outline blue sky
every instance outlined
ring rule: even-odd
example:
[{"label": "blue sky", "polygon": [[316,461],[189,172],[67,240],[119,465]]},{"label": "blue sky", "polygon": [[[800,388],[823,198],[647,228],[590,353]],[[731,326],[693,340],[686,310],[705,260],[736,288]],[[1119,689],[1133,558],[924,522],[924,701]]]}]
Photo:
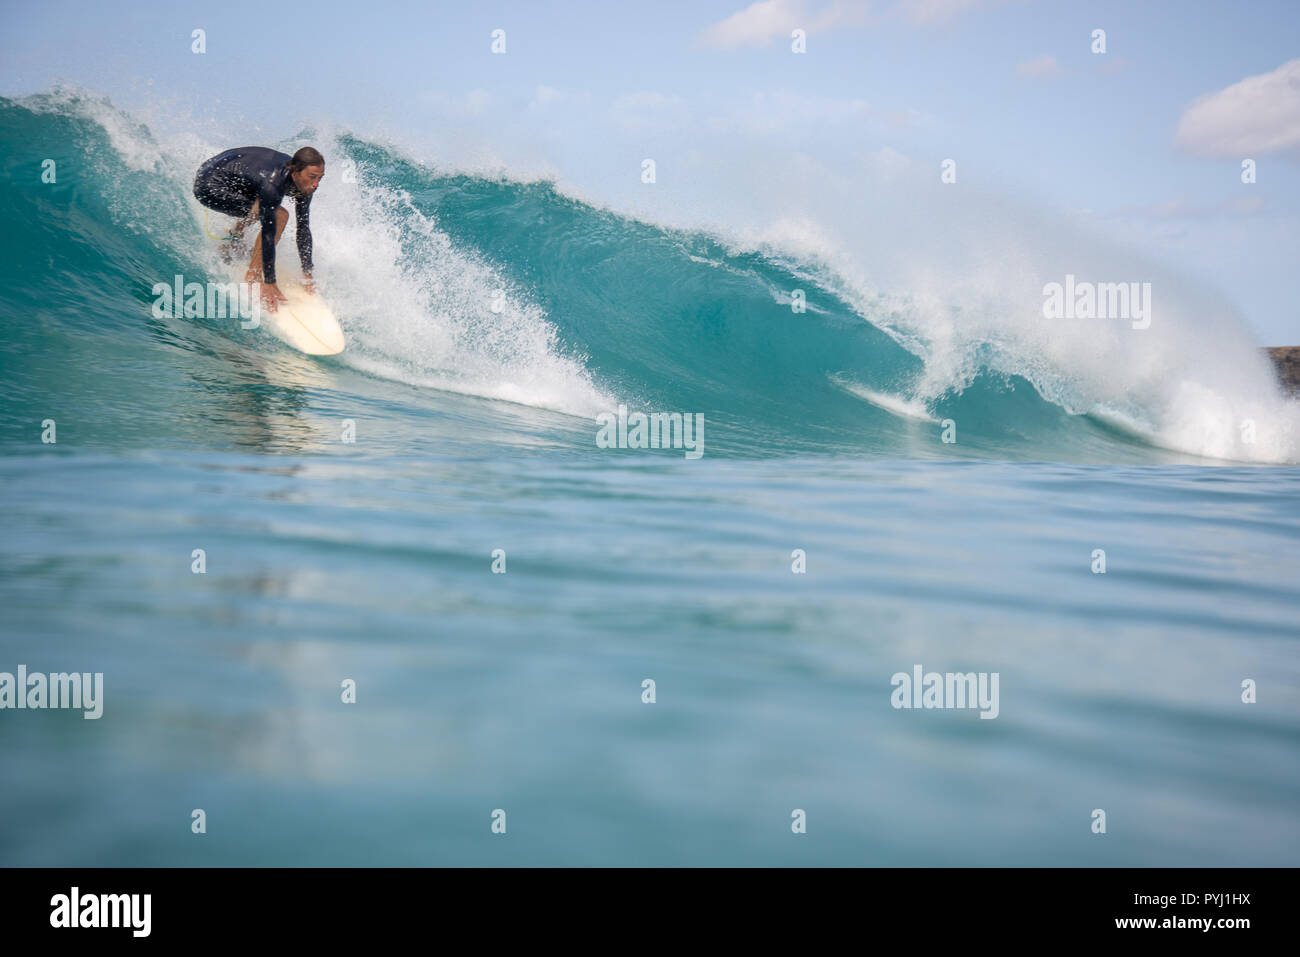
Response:
[{"label": "blue sky", "polygon": [[[31,94],[62,81],[104,94],[150,121],[220,130],[241,141],[275,141],[322,122],[392,139],[430,162],[497,164],[526,175],[546,170],[592,198],[634,208],[640,158],[656,156],[665,177],[690,168],[699,188],[677,195],[683,207],[708,205],[724,175],[799,154],[789,170],[911,164],[936,171],[942,158],[956,158],[961,182],[1032,205],[1045,215],[1087,226],[1220,289],[1268,344],[1300,344],[1300,315],[1290,283],[1300,256],[1300,53],[1300,3],[1069,3],[1050,0],[788,0],[631,4],[585,2],[436,4],[426,3],[55,3],[7,5],[0,14],[0,93]],[[807,30],[807,54],[790,52],[792,25]],[[1256,159],[1258,183],[1241,183],[1240,162]],[[490,53],[491,32],[506,30],[506,55]],[[1106,30],[1106,54],[1091,53],[1091,32]],[[207,53],[191,52],[193,29],[205,29]],[[755,218],[776,208],[755,194]]]}]

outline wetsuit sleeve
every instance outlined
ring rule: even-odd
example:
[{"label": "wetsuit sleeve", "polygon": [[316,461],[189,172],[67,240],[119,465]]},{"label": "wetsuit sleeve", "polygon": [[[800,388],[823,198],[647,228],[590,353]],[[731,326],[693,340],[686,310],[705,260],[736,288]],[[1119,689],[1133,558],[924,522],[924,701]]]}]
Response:
[{"label": "wetsuit sleeve", "polygon": [[269,184],[264,182],[259,191],[259,218],[261,226],[261,236],[262,266],[265,284],[276,285],[275,256],[276,210],[280,204],[280,198]]},{"label": "wetsuit sleeve", "polygon": [[305,275],[310,275],[313,267],[312,255],[313,249],[313,242],[310,228],[309,215],[311,196],[295,196],[296,208],[296,241],[302,270]]}]

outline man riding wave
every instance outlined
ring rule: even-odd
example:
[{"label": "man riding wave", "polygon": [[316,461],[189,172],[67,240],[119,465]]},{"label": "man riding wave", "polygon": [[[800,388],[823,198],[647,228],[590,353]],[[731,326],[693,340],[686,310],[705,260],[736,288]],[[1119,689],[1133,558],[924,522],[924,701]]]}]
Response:
[{"label": "man riding wave", "polygon": [[280,204],[288,194],[295,200],[297,245],[307,292],[314,292],[312,276],[312,239],[309,220],[310,202],[324,175],[324,157],[310,145],[290,155],[262,147],[245,147],[228,150],[206,161],[197,171],[193,194],[205,207],[239,219],[227,239],[234,243],[241,239],[245,228],[256,219],[261,225],[260,241],[256,245],[243,281],[251,283],[262,282],[261,297],[269,311],[275,312],[279,301],[285,300],[276,283],[275,258],[276,248],[289,214]]}]

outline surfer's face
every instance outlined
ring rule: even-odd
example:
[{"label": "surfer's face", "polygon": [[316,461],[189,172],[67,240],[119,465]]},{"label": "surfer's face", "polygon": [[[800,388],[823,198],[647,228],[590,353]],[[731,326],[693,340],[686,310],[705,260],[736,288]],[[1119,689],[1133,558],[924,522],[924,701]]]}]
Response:
[{"label": "surfer's face", "polygon": [[324,176],[324,166],[317,165],[305,167],[292,175],[295,186],[303,193],[309,196],[315,192]]}]

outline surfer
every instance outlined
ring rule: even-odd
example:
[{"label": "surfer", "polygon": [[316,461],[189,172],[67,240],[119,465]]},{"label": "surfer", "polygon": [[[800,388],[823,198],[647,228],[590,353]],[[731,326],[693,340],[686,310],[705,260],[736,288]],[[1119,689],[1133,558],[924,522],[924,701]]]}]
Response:
[{"label": "surfer", "polygon": [[278,302],[286,300],[276,284],[275,250],[289,214],[280,204],[286,195],[294,197],[297,222],[297,244],[306,291],[314,292],[312,276],[312,238],[309,222],[310,202],[324,175],[324,157],[309,145],[290,155],[262,147],[245,147],[228,150],[204,162],[196,173],[193,195],[207,208],[235,217],[238,221],[226,238],[232,247],[241,240],[245,228],[255,220],[261,223],[260,242],[256,244],[244,282],[261,282],[261,298],[270,312],[276,312]]}]

